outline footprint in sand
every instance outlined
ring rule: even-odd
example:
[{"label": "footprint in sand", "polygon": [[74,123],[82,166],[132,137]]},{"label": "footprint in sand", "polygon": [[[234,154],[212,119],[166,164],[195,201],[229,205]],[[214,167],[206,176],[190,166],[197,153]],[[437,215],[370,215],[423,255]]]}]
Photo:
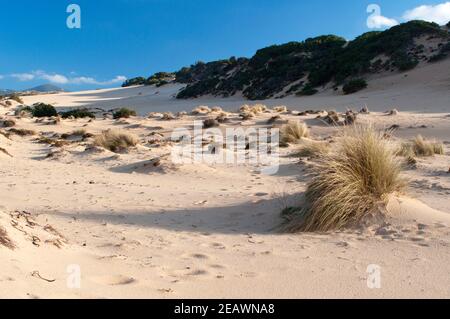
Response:
[{"label": "footprint in sand", "polygon": [[210,258],[206,255],[198,253],[194,254],[192,254],[191,257],[197,259],[206,259]]},{"label": "footprint in sand", "polygon": [[198,269],[197,270],[193,270],[186,275],[190,276],[204,276],[209,274],[206,270]]},{"label": "footprint in sand", "polygon": [[127,285],[130,284],[137,282],[134,278],[126,276],[120,275],[109,275],[111,276],[106,276],[98,277],[94,278],[94,281],[100,284],[111,286]]}]

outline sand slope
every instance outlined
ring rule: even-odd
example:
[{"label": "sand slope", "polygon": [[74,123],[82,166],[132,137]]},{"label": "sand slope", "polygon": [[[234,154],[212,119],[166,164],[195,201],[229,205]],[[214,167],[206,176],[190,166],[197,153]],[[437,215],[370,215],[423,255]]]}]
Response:
[{"label": "sand slope", "polygon": [[[396,108],[401,111],[428,113],[450,113],[450,76],[447,71],[450,67],[450,58],[438,63],[421,65],[412,71],[407,72],[373,76],[369,81],[369,88],[353,95],[344,96],[340,93],[329,89],[312,97],[290,97],[282,99],[266,100],[262,102],[269,106],[286,105],[296,110],[334,108],[340,111],[350,108],[359,109],[366,103],[371,110],[382,112],[388,109]],[[51,103],[58,107],[76,107],[81,106],[100,107],[108,110],[119,107],[130,107],[136,109],[142,116],[150,112],[183,111],[190,110],[199,105],[215,106],[219,105],[225,109],[234,111],[243,104],[250,102],[238,95],[230,98],[222,99],[207,96],[198,99],[184,100],[178,100],[174,98],[183,85],[177,84],[158,88],[154,87],[137,87],[101,90],[38,96],[24,97],[26,103],[42,102]]]},{"label": "sand slope", "polygon": [[[0,277],[0,297],[39,298],[197,298],[333,298],[450,298],[450,174],[450,138],[449,97],[444,76],[417,87],[399,81],[416,81],[422,70],[418,69],[407,76],[399,75],[373,81],[373,88],[354,96],[342,97],[322,95],[306,99],[268,101],[272,103],[292,105],[301,108],[305,105],[329,109],[368,102],[371,109],[384,111],[391,108],[393,100],[401,111],[396,117],[377,112],[360,116],[359,121],[372,123],[381,128],[399,125],[394,138],[399,142],[419,134],[445,142],[445,155],[418,159],[417,168],[405,167],[402,174],[409,180],[409,192],[391,200],[389,207],[391,218],[367,229],[324,234],[280,234],[275,229],[281,222],[280,211],[287,206],[298,205],[309,178],[310,161],[286,156],[295,148],[282,149],[278,174],[265,176],[254,165],[196,164],[174,165],[165,155],[170,154],[172,144],[164,142],[174,128],[192,125],[193,120],[206,118],[189,116],[173,121],[139,118],[116,121],[110,119],[84,120],[64,120],[56,125],[25,118],[15,119],[17,128],[33,129],[39,134],[49,137],[83,128],[94,135],[108,128],[122,128],[139,136],[142,145],[123,154],[89,148],[91,140],[76,140],[60,148],[38,143],[35,136],[0,136],[0,144],[11,156],[0,151],[0,235],[10,240],[10,249],[0,244],[0,262],[3,268]],[[119,106],[136,107],[142,114],[154,110],[189,110],[195,105],[208,103],[235,109],[241,102],[236,98],[221,100],[178,101],[169,97],[179,88],[168,86],[155,95],[155,88],[141,87],[26,97],[26,102],[42,101],[54,103],[59,107],[87,105],[109,109]],[[291,114],[282,114],[283,120],[300,119],[311,127],[313,138],[319,140],[335,136],[336,130],[311,116],[301,117]],[[380,266],[381,289],[370,289],[367,284],[371,264]],[[235,114],[229,126],[265,126],[270,114],[265,114],[243,124]],[[81,270],[81,289],[71,287],[74,268]],[[153,131],[164,136],[158,145],[149,144]],[[13,108],[0,108],[3,118],[13,118]],[[424,78],[435,76],[432,69],[446,66],[435,64],[423,74]],[[387,86],[388,80],[398,82],[394,90]],[[159,166],[154,166],[154,159],[160,157]]]}]

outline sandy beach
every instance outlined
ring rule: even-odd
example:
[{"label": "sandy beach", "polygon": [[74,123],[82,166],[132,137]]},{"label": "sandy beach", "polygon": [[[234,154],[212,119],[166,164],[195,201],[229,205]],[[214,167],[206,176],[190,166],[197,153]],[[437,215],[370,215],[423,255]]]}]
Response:
[{"label": "sandy beach", "polygon": [[[312,97],[279,99],[250,102],[241,97],[180,100],[173,98],[183,85],[169,85],[159,88],[147,86],[79,92],[23,96],[25,105],[41,102],[52,104],[58,111],[78,107],[100,108],[102,113],[121,107],[128,107],[137,111],[139,116],[116,120],[108,116],[99,116],[95,119],[63,119],[54,123],[49,119],[39,120],[14,115],[17,104],[0,107],[1,120],[12,119],[17,129],[33,130],[35,134],[28,136],[0,134],[0,172],[0,225],[10,241],[0,244],[2,271],[0,278],[0,298],[450,298],[450,74],[450,59],[442,62],[417,68],[411,71],[371,79],[369,89],[345,96],[327,91]],[[273,175],[262,174],[257,164],[175,164],[169,157],[175,144],[169,140],[173,130],[182,127],[190,129],[194,120],[205,120],[211,115],[185,115],[166,122],[150,112],[188,112],[200,105],[221,106],[231,120],[220,127],[267,127],[267,121],[277,113],[273,111],[262,113],[244,122],[237,113],[242,104],[262,103],[270,107],[284,104],[291,111],[280,113],[280,125],[290,120],[299,120],[310,128],[312,139],[320,141],[335,137],[339,128],[326,124],[314,114],[299,117],[298,110],[359,110],[366,104],[371,114],[359,114],[358,122],[373,125],[380,129],[396,128],[392,138],[399,144],[420,135],[444,143],[444,154],[418,158],[415,167],[403,167],[401,173],[409,185],[403,193],[393,195],[389,202],[387,219],[380,225],[328,233],[285,234],[279,231],[282,209],[299,204],[306,189],[314,159],[288,156],[295,152],[295,146],[280,149],[279,170]],[[36,141],[40,137],[53,137],[79,130],[95,135],[112,128],[125,130],[139,137],[139,144],[125,152],[116,153],[92,146],[92,138],[69,137],[67,143],[58,147]],[[367,281],[373,264],[380,268],[381,287],[372,290]],[[81,277],[79,286],[70,284],[77,271]],[[398,114],[390,116],[384,112],[397,108]]]}]

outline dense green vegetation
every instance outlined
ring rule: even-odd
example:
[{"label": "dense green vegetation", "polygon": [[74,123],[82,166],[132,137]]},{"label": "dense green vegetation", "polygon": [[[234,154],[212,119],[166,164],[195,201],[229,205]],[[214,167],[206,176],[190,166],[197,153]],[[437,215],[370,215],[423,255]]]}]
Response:
[{"label": "dense green vegetation", "polygon": [[77,118],[95,118],[95,114],[87,109],[86,108],[82,108],[80,109],[76,109],[64,112],[61,113],[61,117],[65,119],[70,117]]},{"label": "dense green vegetation", "polygon": [[154,85],[158,87],[159,87],[174,81],[175,79],[175,73],[162,72],[158,72],[146,79],[147,78],[141,77],[137,77],[130,79],[129,79],[122,84],[122,87],[127,87],[137,85]]},{"label": "dense green vegetation", "polygon": [[126,80],[122,85],[122,87],[126,87],[138,85],[144,85],[146,81],[147,80],[143,77],[136,77]]},{"label": "dense green vegetation", "polygon": [[113,117],[114,119],[129,118],[132,116],[136,116],[136,112],[133,110],[126,108],[121,108],[113,113]]},{"label": "dense green vegetation", "polygon": [[56,110],[52,105],[43,103],[37,103],[32,106],[31,111],[33,117],[49,117],[56,116],[58,115]]},{"label": "dense green vegetation", "polygon": [[363,79],[355,79],[348,82],[343,86],[343,90],[344,94],[348,95],[349,94],[355,93],[366,88],[368,86],[367,82]]},{"label": "dense green vegetation", "polygon": [[[331,82],[336,86],[345,84],[351,79],[363,79],[365,75],[372,73],[400,71],[407,71],[417,66],[420,61],[427,61],[423,54],[423,46],[415,44],[414,40],[420,37],[439,38],[444,42],[449,39],[449,32],[442,29],[438,24],[421,21],[411,21],[382,32],[368,32],[349,42],[343,38],[333,35],[327,35],[308,39],[302,42],[292,42],[281,45],[274,45],[257,51],[253,58],[232,58],[206,63],[202,62],[183,68],[174,74],[168,73],[159,73],[146,80],[144,84],[160,84],[162,78],[188,85],[179,93],[177,98],[194,98],[209,94],[226,97],[241,92],[246,97],[252,100],[271,98],[292,94],[301,96],[315,94],[319,87]],[[434,59],[446,58],[448,52],[442,50]],[[294,83],[288,91],[284,92],[285,87]],[[351,92],[357,83],[353,83],[349,88]],[[142,77],[137,80],[131,82],[142,81]]]}]

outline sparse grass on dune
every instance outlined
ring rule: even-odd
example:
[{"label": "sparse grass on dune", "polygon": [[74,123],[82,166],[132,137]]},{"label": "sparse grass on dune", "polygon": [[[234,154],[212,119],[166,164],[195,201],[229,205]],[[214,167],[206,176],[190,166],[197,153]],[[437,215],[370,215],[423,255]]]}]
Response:
[{"label": "sparse grass on dune", "polygon": [[256,104],[254,105],[244,105],[240,107],[240,113],[250,113],[254,115],[255,115],[266,112],[268,107],[262,104]]},{"label": "sparse grass on dune", "polygon": [[133,110],[128,108],[120,108],[113,113],[113,118],[116,119],[129,118],[137,115],[136,111]]},{"label": "sparse grass on dune", "polygon": [[97,146],[102,147],[109,150],[113,152],[117,152],[122,151],[135,146],[139,143],[138,137],[132,134],[122,130],[107,130],[102,133],[94,138],[94,145]]},{"label": "sparse grass on dune", "polygon": [[301,145],[299,147],[296,152],[291,155],[294,157],[304,157],[315,158],[320,157],[329,153],[330,151],[330,144],[326,142],[320,142],[309,140],[311,141],[306,141]]},{"label": "sparse grass on dune", "polygon": [[199,106],[192,110],[191,114],[194,115],[205,115],[210,113],[213,111],[207,106]]},{"label": "sparse grass on dune", "polygon": [[444,147],[442,143],[431,141],[426,140],[419,134],[412,142],[404,143],[401,145],[397,152],[398,157],[399,156],[411,157],[418,156],[427,157],[435,155],[435,154],[440,155],[444,155]]},{"label": "sparse grass on dune", "polygon": [[14,249],[15,247],[14,243],[12,241],[8,236],[7,232],[6,231],[3,227],[0,226],[0,246],[2,246],[6,247],[10,249]]},{"label": "sparse grass on dune", "polygon": [[280,141],[283,143],[297,143],[302,139],[310,136],[310,133],[308,128],[306,124],[305,123],[301,123],[298,121],[291,121],[281,127],[280,132]]},{"label": "sparse grass on dune", "polygon": [[315,169],[316,175],[308,185],[304,201],[304,206],[297,210],[291,210],[284,212],[288,221],[283,230],[291,232],[303,231],[308,232],[337,230],[357,224],[376,210],[379,205],[385,205],[389,194],[401,190],[404,184],[400,176],[400,166],[389,141],[383,138],[383,134],[370,127],[357,126],[343,129],[343,133],[336,145],[336,150],[326,155],[323,155]]}]

